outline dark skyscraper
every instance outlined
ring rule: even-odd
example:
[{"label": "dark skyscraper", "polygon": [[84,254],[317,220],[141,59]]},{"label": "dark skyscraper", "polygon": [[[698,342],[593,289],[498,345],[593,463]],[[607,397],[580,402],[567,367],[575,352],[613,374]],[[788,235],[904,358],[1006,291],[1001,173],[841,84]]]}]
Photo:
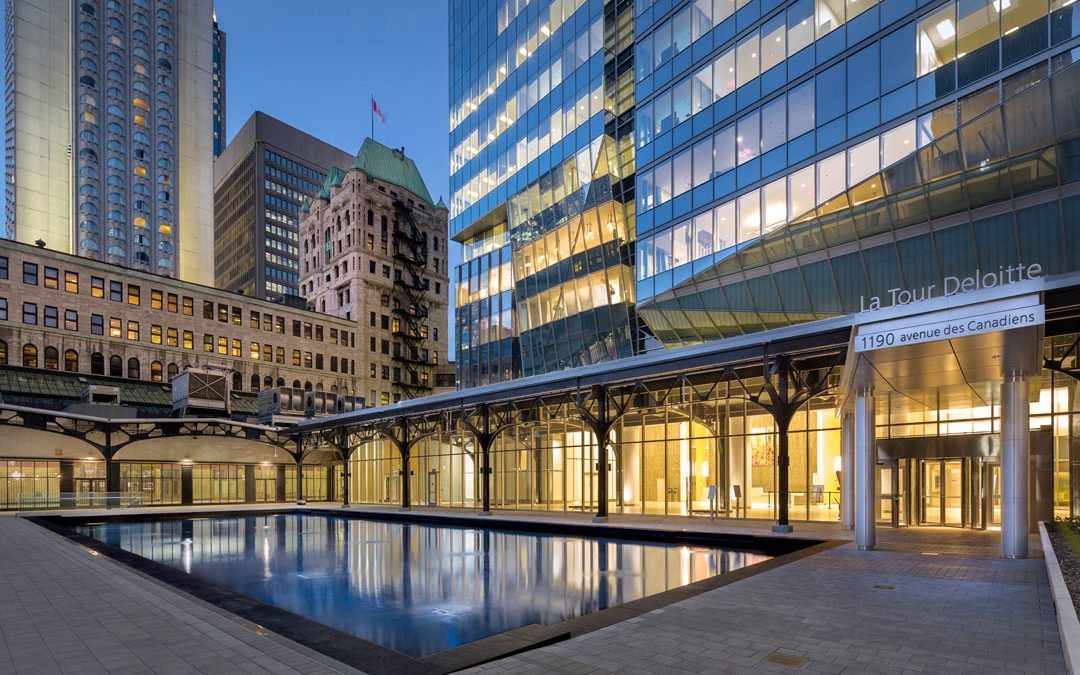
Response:
[{"label": "dark skyscraper", "polygon": [[241,292],[252,297],[300,303],[298,287],[298,215],[300,206],[321,190],[330,166],[349,166],[353,156],[261,112],[254,112],[214,164],[215,286]]}]

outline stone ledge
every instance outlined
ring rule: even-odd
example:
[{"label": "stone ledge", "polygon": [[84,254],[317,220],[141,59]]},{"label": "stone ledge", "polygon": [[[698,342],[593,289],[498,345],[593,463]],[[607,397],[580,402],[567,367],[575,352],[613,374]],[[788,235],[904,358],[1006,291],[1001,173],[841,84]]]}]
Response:
[{"label": "stone ledge", "polygon": [[1063,651],[1068,672],[1074,675],[1080,674],[1080,624],[1072,598],[1064,579],[1052,544],[1049,538],[1045,522],[1039,522],[1039,532],[1053,600],[1055,605],[1057,622]]}]

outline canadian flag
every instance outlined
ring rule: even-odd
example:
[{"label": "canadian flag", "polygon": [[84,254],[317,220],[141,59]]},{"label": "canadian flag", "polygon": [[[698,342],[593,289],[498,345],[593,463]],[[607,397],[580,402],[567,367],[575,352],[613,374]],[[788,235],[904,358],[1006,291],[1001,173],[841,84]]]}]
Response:
[{"label": "canadian flag", "polygon": [[386,120],[382,112],[379,108],[374,98],[372,98],[372,112],[379,117],[380,121],[385,124]]}]

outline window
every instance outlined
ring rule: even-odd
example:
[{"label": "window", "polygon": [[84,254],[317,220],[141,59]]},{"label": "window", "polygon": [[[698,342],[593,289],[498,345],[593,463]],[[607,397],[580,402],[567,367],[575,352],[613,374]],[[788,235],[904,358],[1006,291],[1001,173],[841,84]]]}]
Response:
[{"label": "window", "polygon": [[219,322],[228,323],[229,319],[229,315],[228,306],[224,304],[218,304],[217,309],[217,318]]},{"label": "window", "polygon": [[182,305],[182,314],[188,316],[193,316],[193,305],[194,303],[193,298],[185,296],[184,295]]},{"label": "window", "polygon": [[189,350],[193,349],[193,331],[184,330],[183,333],[183,348]]},{"label": "window", "polygon": [[22,323],[30,325],[37,325],[38,320],[37,309],[37,303],[27,303],[23,302],[23,316]]},{"label": "window", "polygon": [[78,273],[66,271],[65,274],[65,291],[69,293],[79,293],[79,277]]},{"label": "window", "polygon": [[104,279],[99,277],[91,277],[91,295],[95,298],[105,298],[104,285]]},{"label": "window", "polygon": [[138,341],[139,337],[140,329],[138,321],[127,321],[127,339],[131,341]]},{"label": "window", "polygon": [[0,320],[8,321],[8,303],[7,298],[0,298]]},{"label": "window", "polygon": [[105,370],[104,367],[104,356],[99,352],[95,352],[91,354],[91,374],[100,375],[104,375]]},{"label": "window", "polygon": [[177,313],[178,309],[178,295],[171,293],[167,293],[167,302],[166,307],[167,311],[173,313]]},{"label": "window", "polygon": [[9,278],[9,258],[3,255],[0,259],[0,278],[5,280]]},{"label": "window", "polygon": [[25,367],[31,367],[35,368],[38,367],[38,351],[36,346],[32,344],[27,344],[23,346],[22,361],[22,365]]},{"label": "window", "polygon": [[109,281],[109,297],[110,301],[121,302],[123,301],[123,284],[118,281]]},{"label": "window", "polygon": [[23,262],[23,284],[36,285],[38,284],[38,265],[34,263]]},{"label": "window", "polygon": [[123,377],[123,362],[121,357],[117,355],[111,355],[109,361],[109,375],[113,377]]},{"label": "window", "polygon": [[64,354],[64,372],[78,372],[79,368],[79,364],[78,353],[73,350],[66,350]]},{"label": "window", "polygon": [[112,317],[109,322],[109,337],[118,339],[122,338],[122,322],[120,318]]},{"label": "window", "polygon": [[78,331],[78,313],[76,310],[66,309],[64,313],[64,329],[70,331]]},{"label": "window", "polygon": [[217,353],[223,355],[228,355],[228,337],[219,336],[217,339]]},{"label": "window", "polygon": [[141,298],[141,288],[135,285],[129,284],[128,287],[127,303],[133,305],[139,305]]},{"label": "window", "polygon": [[162,343],[162,327],[159,325],[151,325],[151,330],[150,339],[152,344],[161,345]]},{"label": "window", "polygon": [[151,290],[151,307],[154,309],[161,310],[163,307],[163,295],[162,291],[158,290]]},{"label": "window", "polygon": [[140,379],[140,362],[134,357],[129,359],[127,365],[127,377],[130,379]]},{"label": "window", "polygon": [[232,323],[238,326],[242,325],[242,308],[238,307],[232,307],[231,309]]},{"label": "window", "polygon": [[95,335],[104,335],[104,323],[103,316],[99,314],[92,314],[91,319],[91,333]]},{"label": "window", "polygon": [[57,268],[49,267],[44,267],[44,286],[49,289],[59,289],[59,272]]},{"label": "window", "polygon": [[163,382],[162,364],[156,360],[151,363],[151,375],[150,379],[154,382]]}]

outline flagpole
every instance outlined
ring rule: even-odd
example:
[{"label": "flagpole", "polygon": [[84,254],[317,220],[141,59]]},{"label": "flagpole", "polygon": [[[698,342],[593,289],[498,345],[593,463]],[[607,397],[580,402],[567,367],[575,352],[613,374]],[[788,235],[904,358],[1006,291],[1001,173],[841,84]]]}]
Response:
[{"label": "flagpole", "polygon": [[371,103],[369,111],[371,128],[371,137],[374,141],[374,108],[375,106],[374,101],[373,94],[370,95]]}]

